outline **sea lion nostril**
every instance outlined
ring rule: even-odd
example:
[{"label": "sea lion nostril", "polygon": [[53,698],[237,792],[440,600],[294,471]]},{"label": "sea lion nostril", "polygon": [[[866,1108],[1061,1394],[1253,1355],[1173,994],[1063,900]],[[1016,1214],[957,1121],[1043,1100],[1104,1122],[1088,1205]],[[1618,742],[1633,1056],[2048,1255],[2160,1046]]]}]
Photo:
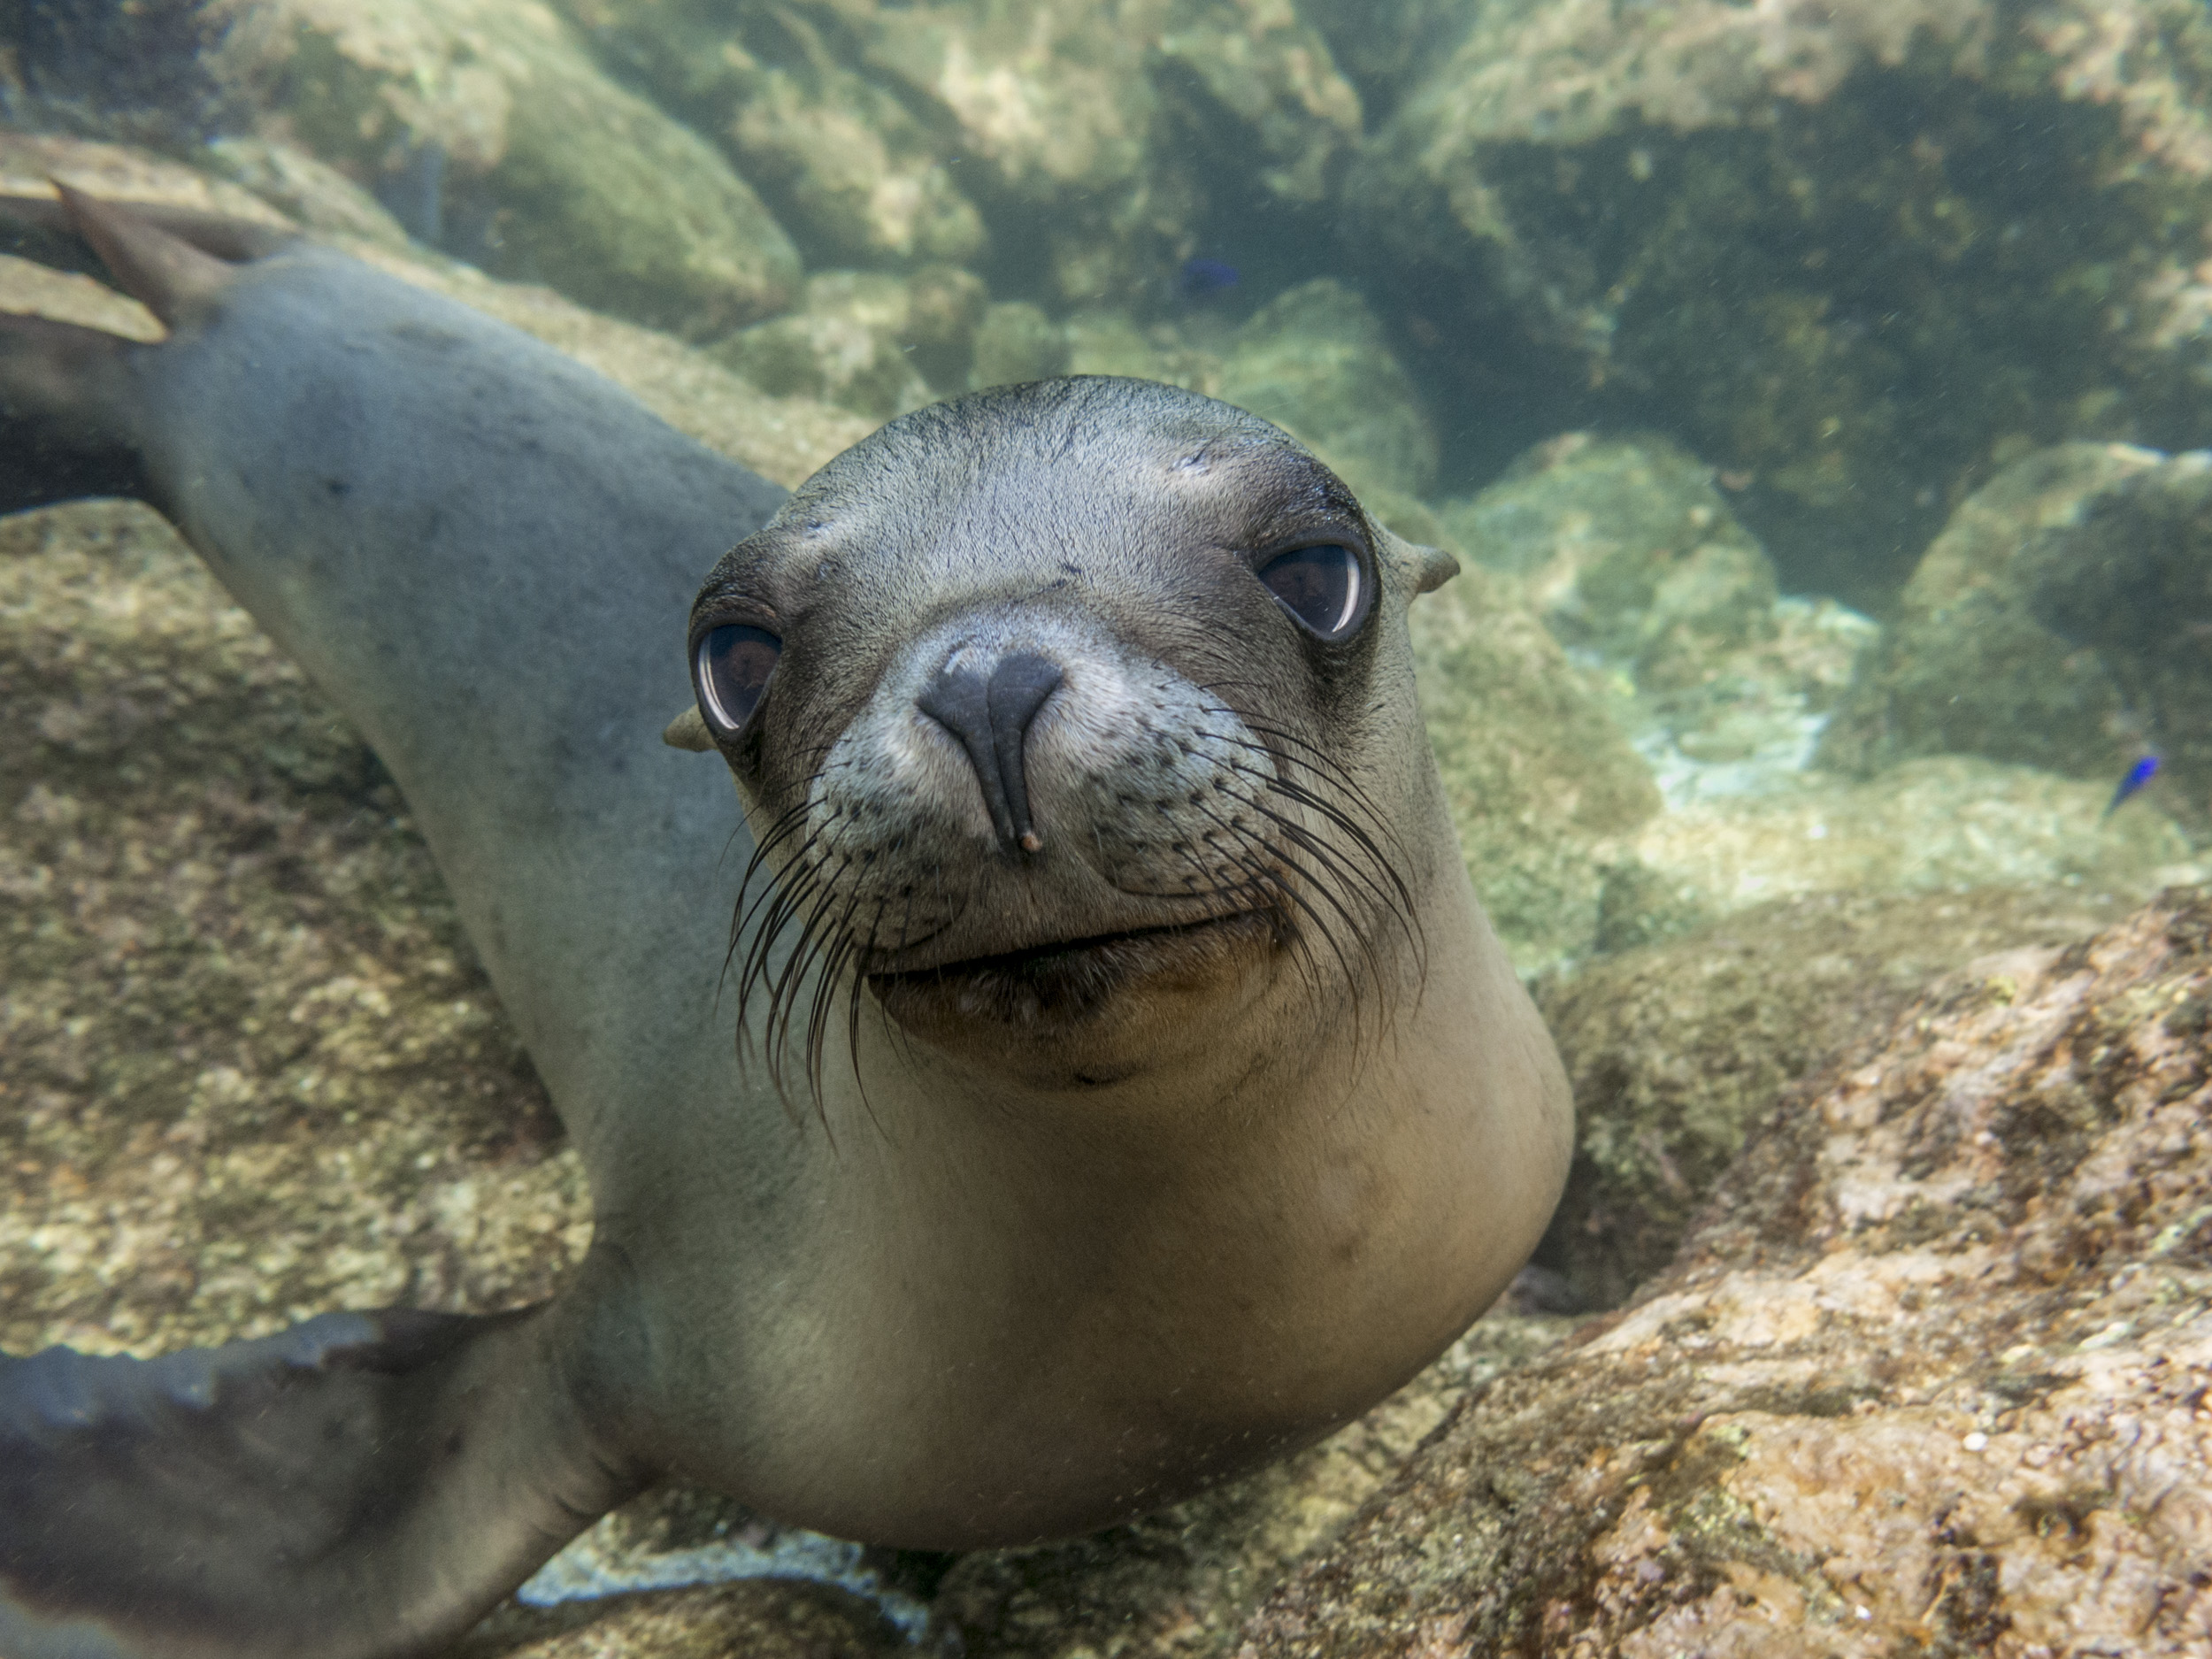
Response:
[{"label": "sea lion nostril", "polygon": [[1020,651],[1001,659],[986,673],[972,667],[947,665],[916,699],[916,706],[961,740],[976,773],[1001,844],[1035,854],[1044,843],[1032,821],[1027,798],[1023,752],[1028,729],[1045,702],[1064,681],[1059,665],[1036,653]]}]

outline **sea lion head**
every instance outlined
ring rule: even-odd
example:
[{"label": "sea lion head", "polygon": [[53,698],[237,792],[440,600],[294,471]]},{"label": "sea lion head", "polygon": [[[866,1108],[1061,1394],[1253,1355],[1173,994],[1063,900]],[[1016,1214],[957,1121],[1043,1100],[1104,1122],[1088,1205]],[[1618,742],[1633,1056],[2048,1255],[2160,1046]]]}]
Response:
[{"label": "sea lion head", "polygon": [[833,1024],[859,1018],[864,989],[912,1041],[1012,1073],[1032,1087],[1090,1089],[1176,1062],[1240,1026],[1288,1047],[1312,1046],[1420,967],[1419,898],[1433,868],[1456,859],[1412,696],[1405,604],[1456,567],[1378,526],[1335,475],[1281,430],[1231,405],[1149,381],[1080,376],[988,391],[903,416],[834,459],[713,569],[694,604],[689,643],[700,717],[733,774],[773,889],[741,907],[741,995],[766,995],[787,1055],[802,1015],[812,1065]]}]

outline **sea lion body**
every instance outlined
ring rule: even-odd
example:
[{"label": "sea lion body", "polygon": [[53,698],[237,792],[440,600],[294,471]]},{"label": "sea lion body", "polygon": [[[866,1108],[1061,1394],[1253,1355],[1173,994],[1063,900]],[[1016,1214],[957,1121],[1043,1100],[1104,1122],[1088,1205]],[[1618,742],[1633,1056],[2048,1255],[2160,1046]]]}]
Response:
[{"label": "sea lion body", "polygon": [[[167,267],[169,342],[104,347],[51,327],[0,334],[0,407],[77,447],[125,457],[226,585],[358,726],[399,781],[591,1176],[595,1239],[578,1281],[549,1305],[488,1320],[349,1315],[271,1341],[153,1362],[0,1358],[0,1648],[14,1654],[408,1653],[434,1648],[601,1510],[663,1471],[717,1487],[782,1519],[867,1540],[942,1549],[1030,1541],[1104,1525],[1318,1437],[1412,1375],[1504,1287],[1548,1217],[1567,1160],[1568,1097],[1555,1054],[1467,885],[1414,704],[1404,606],[1448,567],[1379,531],[1317,463],[1263,422],[1168,388],[1081,380],[988,395],[895,422],[776,508],[780,492],[668,429],[617,388],[509,329],[335,254],[299,245],[220,271],[126,217],[78,208],[111,266]],[[712,729],[778,888],[754,884],[733,953],[729,929],[751,849],[720,766],[656,741],[685,701],[684,618],[700,572],[732,547],[697,599],[694,632],[742,625],[780,649],[752,718]],[[1254,563],[1317,541],[1358,564],[1365,621],[1325,641],[1271,596]],[[161,1480],[183,1435],[207,1471],[188,1503]],[[1018,730],[999,694],[1027,673]]]}]

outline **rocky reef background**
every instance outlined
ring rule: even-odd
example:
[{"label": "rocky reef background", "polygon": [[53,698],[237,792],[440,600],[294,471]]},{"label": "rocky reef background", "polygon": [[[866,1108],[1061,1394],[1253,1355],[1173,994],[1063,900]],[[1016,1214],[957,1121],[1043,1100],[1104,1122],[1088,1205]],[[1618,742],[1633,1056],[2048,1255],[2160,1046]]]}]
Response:
[{"label": "rocky reef background", "polygon": [[[887,418],[969,388],[1068,371],[1146,374],[1241,403],[1304,438],[1401,534],[1459,552],[1463,574],[1415,609],[1424,706],[1474,881],[1556,1032],[1577,1091],[1579,1150],[1566,1202],[1522,1287],[1405,1394],[1286,1466],[1094,1540],[953,1561],[844,1552],[680,1490],[642,1499],[565,1556],[566,1589],[694,1586],[501,1610],[471,1653],[1113,1655],[2197,1653],[2212,1644],[2212,1526],[2202,1498],[2212,1158],[2202,1135],[2208,926],[2200,883],[2212,828],[2212,12],[2189,0],[0,0],[0,184],[188,203],[302,227],[533,331],[629,386],[676,426],[787,484]],[[141,1350],[257,1333],[333,1305],[493,1308],[548,1294],[590,1236],[583,1179],[378,763],[145,509],[96,502],[0,517],[0,1347]],[[157,336],[70,246],[0,223],[0,305]],[[2147,755],[2158,775],[2116,808],[2114,786]],[[0,504],[27,464],[0,452]]]}]

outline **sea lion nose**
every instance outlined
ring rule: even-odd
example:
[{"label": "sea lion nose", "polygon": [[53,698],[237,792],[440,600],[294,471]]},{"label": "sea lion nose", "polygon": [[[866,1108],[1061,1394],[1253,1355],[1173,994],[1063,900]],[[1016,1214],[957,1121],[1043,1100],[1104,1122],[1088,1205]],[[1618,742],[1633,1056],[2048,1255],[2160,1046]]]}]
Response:
[{"label": "sea lion nose", "polygon": [[1024,749],[1027,732],[1038,710],[1064,680],[1059,665],[1032,651],[1010,654],[985,668],[973,665],[973,653],[957,650],[916,700],[916,706],[958,738],[969,756],[1002,846],[1035,854],[1044,844],[1032,822],[1025,780]]}]

